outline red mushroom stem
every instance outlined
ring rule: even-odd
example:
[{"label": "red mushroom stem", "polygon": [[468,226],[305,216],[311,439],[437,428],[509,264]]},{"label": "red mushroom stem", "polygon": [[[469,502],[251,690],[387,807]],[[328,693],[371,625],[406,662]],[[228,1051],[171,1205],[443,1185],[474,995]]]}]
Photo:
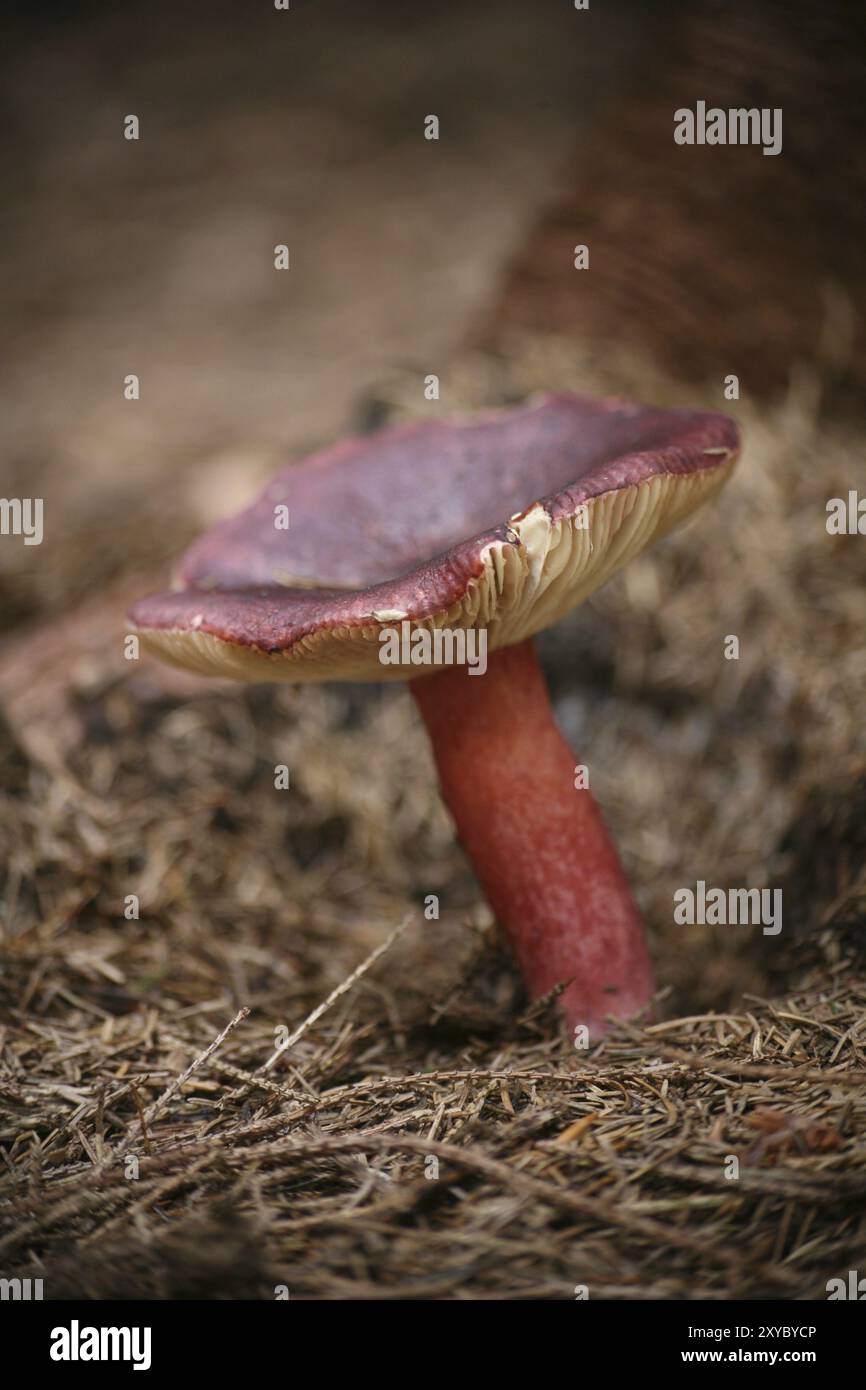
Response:
[{"label": "red mushroom stem", "polygon": [[586,1024],[591,1043],[604,1035],[607,1015],[626,1018],[646,1007],[654,991],[654,980],[641,921],[608,830],[590,790],[575,788],[575,757],[555,723],[546,684],[532,640],[491,653],[484,675],[470,675],[466,666],[449,666],[410,684],[432,742],[444,798],[456,822],[458,833],[497,919],[507,935],[532,998],[542,997],[562,981],[571,981],[558,1001],[571,1033]]}]

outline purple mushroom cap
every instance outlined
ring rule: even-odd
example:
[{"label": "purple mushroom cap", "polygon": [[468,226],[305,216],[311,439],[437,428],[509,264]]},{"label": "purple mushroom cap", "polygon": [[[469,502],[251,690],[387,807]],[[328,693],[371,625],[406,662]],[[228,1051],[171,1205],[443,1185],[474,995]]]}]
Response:
[{"label": "purple mushroom cap", "polygon": [[173,663],[205,673],[255,680],[404,679],[410,671],[379,662],[381,630],[407,619],[413,626],[485,629],[490,650],[520,642],[557,620],[655,539],[679,524],[724,483],[736,460],[740,440],[736,424],[724,414],[645,407],[625,400],[545,396],[514,407],[441,422],[409,424],[340,443],[281,470],[252,505],[210,531],[190,548],[179,567],[176,588],[137,601],[129,617],[147,645]]}]

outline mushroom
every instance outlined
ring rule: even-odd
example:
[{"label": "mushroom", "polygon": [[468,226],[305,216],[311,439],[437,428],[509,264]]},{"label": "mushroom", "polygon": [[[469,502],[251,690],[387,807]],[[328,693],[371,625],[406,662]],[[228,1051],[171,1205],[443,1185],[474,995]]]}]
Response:
[{"label": "mushroom", "polygon": [[[499,923],[509,939],[532,999],[564,986],[557,1002],[571,1031],[584,1025],[593,1041],[604,1033],[609,1016],[625,1019],[647,1007],[655,987],[643,926],[605,823],[590,791],[575,775],[575,758],[556,726],[532,637],[558,620],[655,539],[673,529],[722,486],[737,459],[737,426],[722,414],[652,408],[621,400],[548,395],[511,408],[452,421],[415,423],[348,440],[283,469],[250,507],[210,531],[186,552],[175,589],[139,600],[129,614],[145,646],[185,669],[250,681],[408,680],[431,739],[445,801]],[[486,639],[488,663],[421,668],[419,658],[436,652],[435,633]],[[383,647],[397,632],[401,638],[385,664]]]}]

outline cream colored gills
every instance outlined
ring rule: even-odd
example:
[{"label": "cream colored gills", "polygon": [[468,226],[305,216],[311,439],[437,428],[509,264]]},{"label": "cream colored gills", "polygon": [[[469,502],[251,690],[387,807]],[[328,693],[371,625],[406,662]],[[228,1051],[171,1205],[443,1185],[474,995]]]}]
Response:
[{"label": "cream colored gills", "polygon": [[488,641],[490,650],[516,643],[551,626],[601,586],[628,561],[683,522],[726,481],[736,461],[733,456],[724,465],[697,473],[660,475],[640,484],[606,493],[589,500],[579,514],[553,523],[545,509],[537,504],[510,525],[520,538],[520,547],[497,542],[488,549],[493,579],[502,596],[491,612]]}]

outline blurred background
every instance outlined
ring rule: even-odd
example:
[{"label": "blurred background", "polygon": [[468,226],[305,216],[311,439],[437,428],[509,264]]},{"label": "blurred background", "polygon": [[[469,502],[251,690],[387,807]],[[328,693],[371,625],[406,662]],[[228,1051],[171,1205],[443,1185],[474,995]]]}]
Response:
[{"label": "blurred background", "polygon": [[[138,558],[171,558],[181,540],[240,501],[287,454],[335,437],[367,420],[365,400],[391,373],[441,371],[485,303],[508,256],[556,185],[557,174],[574,143],[574,119],[597,111],[639,32],[638,7],[588,19],[594,38],[562,41],[577,19],[556,5],[491,4],[422,6],[409,21],[400,3],[359,6],[295,2],[289,12],[237,4],[81,5],[41,23],[25,10],[5,52],[5,327],[3,437],[4,486],[50,492],[55,544],[4,585],[3,626],[32,611],[62,607]],[[435,110],[443,132],[438,144],[423,139],[424,117]],[[141,401],[125,401],[122,382],[129,371],[141,377]],[[291,272],[275,273],[273,247],[290,245]],[[77,550],[86,535],[89,554],[81,574],[61,546]],[[127,113],[140,116],[141,139],[122,138]]]}]

